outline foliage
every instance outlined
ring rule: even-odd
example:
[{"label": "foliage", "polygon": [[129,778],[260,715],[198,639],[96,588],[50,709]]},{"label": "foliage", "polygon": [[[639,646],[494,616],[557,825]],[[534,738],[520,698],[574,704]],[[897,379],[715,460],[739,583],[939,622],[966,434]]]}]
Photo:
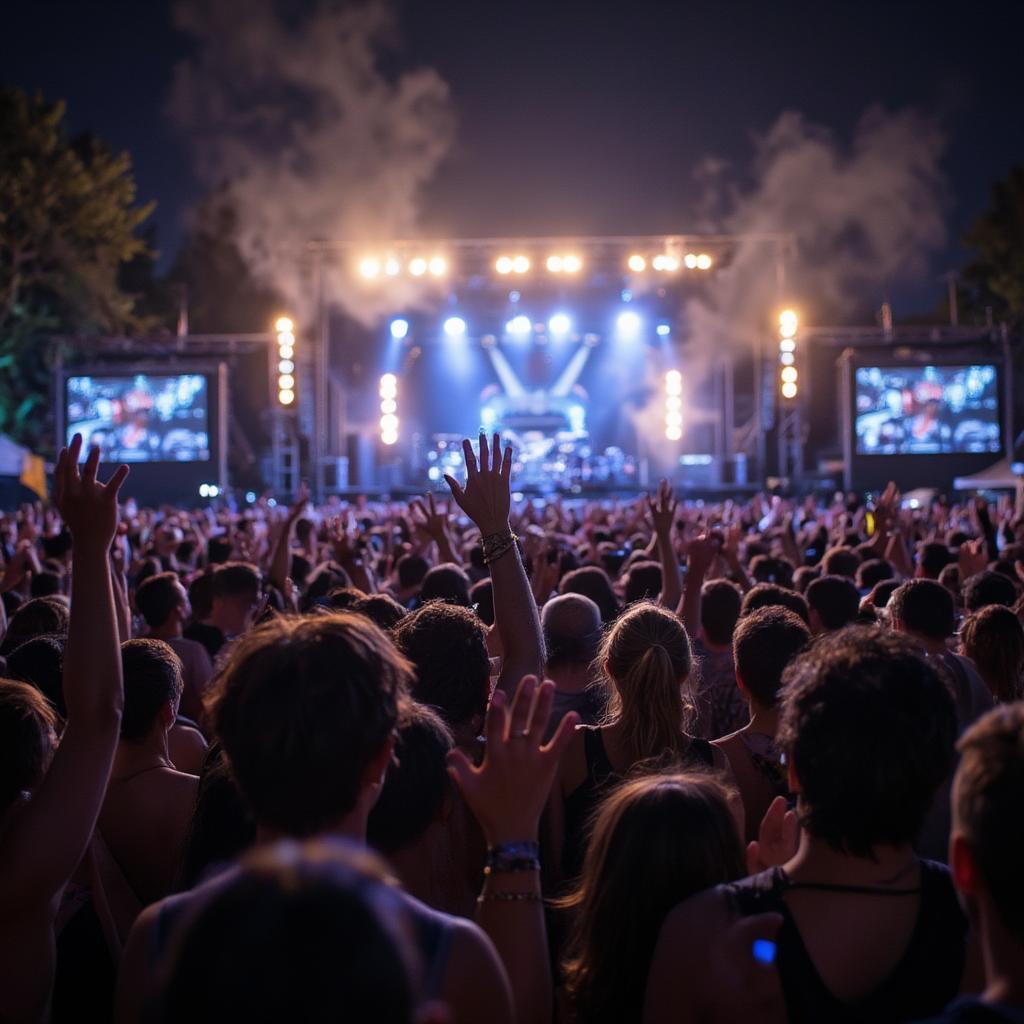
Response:
[{"label": "foliage", "polygon": [[124,263],[147,256],[147,247],[137,230],[151,212],[152,204],[138,206],[130,159],[126,153],[116,154],[91,135],[69,140],[64,120],[64,103],[48,103],[18,90],[0,90],[0,431],[35,449],[48,434],[55,339],[143,329],[151,325],[138,317],[133,296],[122,288],[118,278]]}]

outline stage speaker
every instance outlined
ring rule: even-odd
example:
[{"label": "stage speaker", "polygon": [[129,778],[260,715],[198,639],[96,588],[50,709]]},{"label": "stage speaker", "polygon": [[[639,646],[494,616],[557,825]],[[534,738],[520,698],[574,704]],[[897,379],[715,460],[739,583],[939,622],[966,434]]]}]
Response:
[{"label": "stage speaker", "polygon": [[358,488],[371,489],[376,486],[375,440],[362,433],[349,433],[346,439],[348,478],[348,488]]}]

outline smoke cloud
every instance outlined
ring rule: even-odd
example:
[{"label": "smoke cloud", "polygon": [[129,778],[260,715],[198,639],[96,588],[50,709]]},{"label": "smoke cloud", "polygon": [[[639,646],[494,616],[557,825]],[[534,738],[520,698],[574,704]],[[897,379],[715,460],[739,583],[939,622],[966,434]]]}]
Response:
[{"label": "smoke cloud", "polygon": [[[168,110],[193,147],[198,177],[236,210],[238,248],[254,276],[299,310],[311,308],[313,284],[304,248],[311,239],[375,241],[416,236],[418,194],[443,159],[452,140],[454,124],[446,83],[430,68],[389,75],[380,70],[379,56],[396,45],[395,18],[384,0],[357,5],[318,0],[297,16],[286,16],[272,0],[179,0],[174,9],[176,26],[194,39],[194,54],[176,68]],[[367,324],[384,314],[383,299],[353,282],[350,265],[337,265],[324,276],[328,296]],[[414,291],[398,296],[391,281],[387,305],[416,303]]]}]

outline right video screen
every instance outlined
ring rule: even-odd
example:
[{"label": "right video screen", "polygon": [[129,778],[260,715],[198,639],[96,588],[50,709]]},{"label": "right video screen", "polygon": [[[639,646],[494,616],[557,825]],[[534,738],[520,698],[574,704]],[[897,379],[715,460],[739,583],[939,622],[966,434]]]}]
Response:
[{"label": "right video screen", "polygon": [[911,366],[858,367],[855,374],[855,421],[856,455],[916,455],[970,453],[998,453],[1002,450],[999,411],[997,366],[992,365]]}]

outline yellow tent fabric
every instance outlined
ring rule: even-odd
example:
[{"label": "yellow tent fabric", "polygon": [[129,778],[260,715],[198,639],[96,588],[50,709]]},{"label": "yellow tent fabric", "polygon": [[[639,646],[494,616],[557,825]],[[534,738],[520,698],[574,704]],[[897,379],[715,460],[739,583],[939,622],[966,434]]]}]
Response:
[{"label": "yellow tent fabric", "polygon": [[20,480],[21,484],[34,492],[41,500],[46,500],[48,496],[46,471],[43,458],[26,451],[23,458]]}]

